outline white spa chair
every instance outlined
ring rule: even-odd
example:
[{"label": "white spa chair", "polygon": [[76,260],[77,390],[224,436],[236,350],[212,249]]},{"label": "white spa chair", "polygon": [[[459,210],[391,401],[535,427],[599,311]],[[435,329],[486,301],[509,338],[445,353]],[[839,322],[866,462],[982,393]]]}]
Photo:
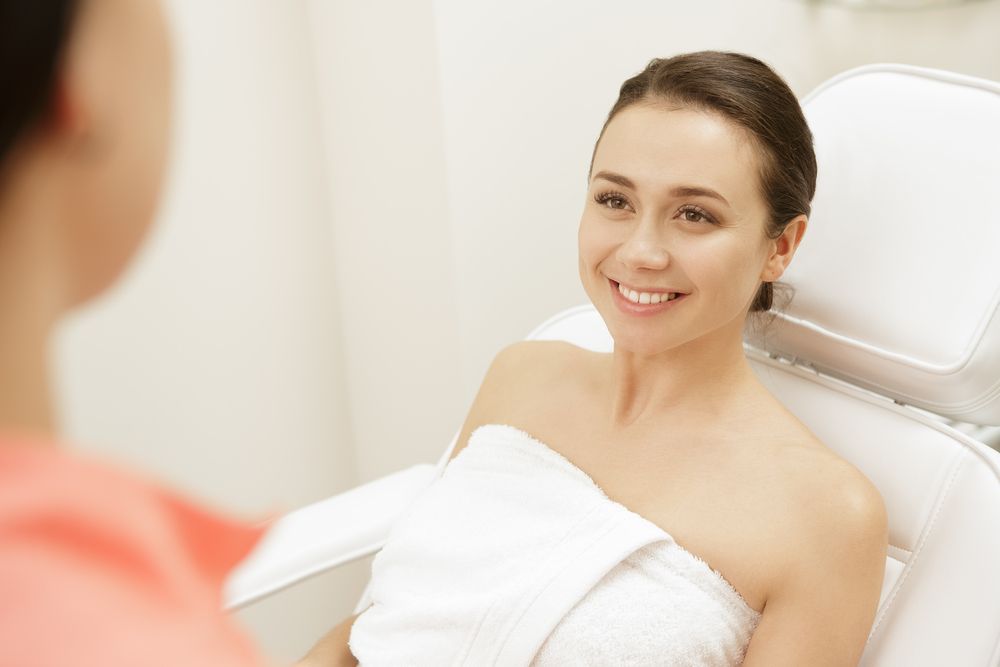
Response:
[{"label": "white spa chair", "polygon": [[[983,443],[1000,419],[1000,84],[939,71],[898,65],[873,65],[848,71],[821,86],[802,101],[815,138],[820,174],[812,217],[802,245],[782,281],[797,289],[793,301],[762,336],[749,332],[744,349],[760,379],[825,443],[855,465],[877,485],[888,507],[890,543],[879,607],[861,664],[885,667],[953,666],[992,667],[1000,666],[1000,454]],[[396,520],[441,472],[455,445],[455,438],[438,461],[411,467],[285,516],[228,581],[228,607],[240,607],[309,576],[379,551]],[[610,352],[612,342],[597,312],[589,304],[560,312],[533,331],[528,339],[564,339],[586,348]],[[369,584],[355,608],[355,614],[370,605]]]}]

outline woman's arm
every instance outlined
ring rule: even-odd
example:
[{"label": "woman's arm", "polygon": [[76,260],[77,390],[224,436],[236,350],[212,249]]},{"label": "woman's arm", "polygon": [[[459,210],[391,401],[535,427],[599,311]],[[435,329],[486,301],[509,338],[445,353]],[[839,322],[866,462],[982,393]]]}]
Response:
[{"label": "woman's arm", "polygon": [[320,639],[303,659],[296,663],[295,667],[354,667],[358,665],[358,661],[349,650],[348,641],[353,624],[361,612],[346,619],[336,626]]},{"label": "woman's arm", "polygon": [[751,638],[743,663],[744,667],[780,667],[804,665],[830,667],[855,667],[859,664],[877,612],[885,570],[888,545],[888,520],[884,502],[877,488],[859,472],[851,471],[846,475],[826,474],[827,482],[811,482],[811,487],[824,492],[813,492],[813,498],[803,502],[801,517],[792,520],[802,527],[782,551],[789,560],[780,570],[780,577],[766,599],[762,616]]}]

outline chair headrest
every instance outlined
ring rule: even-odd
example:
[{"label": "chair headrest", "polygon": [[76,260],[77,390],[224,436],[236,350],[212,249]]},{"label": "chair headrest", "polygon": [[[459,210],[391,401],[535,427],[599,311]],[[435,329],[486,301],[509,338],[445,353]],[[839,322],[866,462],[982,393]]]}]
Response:
[{"label": "chair headrest", "polygon": [[1000,83],[935,70],[901,65],[869,65],[833,77],[801,101],[814,136],[819,170],[811,218],[797,254],[780,281],[795,287],[795,297],[767,328],[747,331],[746,342],[775,356],[785,357],[897,400],[956,420],[981,424],[1000,424],[1000,102]]}]

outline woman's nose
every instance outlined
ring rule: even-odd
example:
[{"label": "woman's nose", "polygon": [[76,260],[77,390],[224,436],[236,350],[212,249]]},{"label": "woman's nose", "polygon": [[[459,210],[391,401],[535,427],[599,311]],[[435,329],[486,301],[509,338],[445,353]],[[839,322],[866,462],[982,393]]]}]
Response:
[{"label": "woman's nose", "polygon": [[631,269],[663,269],[669,264],[669,254],[659,232],[657,223],[653,220],[641,220],[634,226],[629,235],[619,247],[617,254],[620,262]]}]

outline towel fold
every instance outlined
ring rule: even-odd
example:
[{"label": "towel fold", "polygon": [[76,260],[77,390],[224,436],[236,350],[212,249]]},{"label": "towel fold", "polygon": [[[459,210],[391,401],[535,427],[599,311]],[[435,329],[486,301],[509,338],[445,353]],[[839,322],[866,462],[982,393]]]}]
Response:
[{"label": "towel fold", "polygon": [[719,573],[679,545],[660,527],[608,498],[589,476],[555,451],[518,428],[491,423],[474,430],[467,445],[398,522],[372,564],[372,605],[354,621],[349,646],[363,667],[386,665],[488,665],[623,664],[728,666],[739,664],[759,617]]}]

